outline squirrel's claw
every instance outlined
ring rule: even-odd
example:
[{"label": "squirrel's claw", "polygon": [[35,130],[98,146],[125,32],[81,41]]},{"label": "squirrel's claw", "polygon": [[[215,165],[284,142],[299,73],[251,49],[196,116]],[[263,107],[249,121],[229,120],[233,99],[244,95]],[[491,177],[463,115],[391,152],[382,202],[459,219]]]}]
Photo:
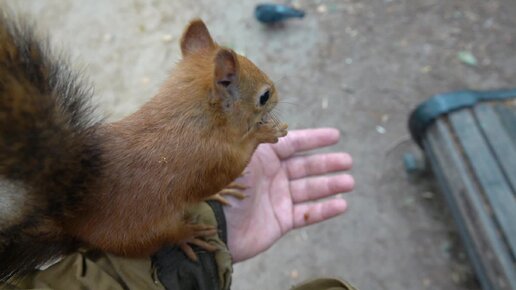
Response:
[{"label": "squirrel's claw", "polygon": [[177,243],[180,248],[191,261],[197,262],[198,258],[192,248],[190,244],[195,245],[207,251],[212,252],[218,249],[216,246],[212,245],[208,242],[199,238],[203,237],[207,237],[212,236],[217,234],[217,229],[213,226],[201,224],[187,224],[188,229],[191,233],[189,238],[186,238]]},{"label": "squirrel's claw", "polygon": [[226,187],[217,193],[207,198],[207,200],[214,200],[219,202],[224,205],[228,206],[232,206],[231,205],[227,199],[222,196],[227,195],[228,195],[236,198],[240,200],[242,200],[247,197],[243,192],[244,190],[248,188],[248,187],[242,184],[234,182],[232,182]]}]

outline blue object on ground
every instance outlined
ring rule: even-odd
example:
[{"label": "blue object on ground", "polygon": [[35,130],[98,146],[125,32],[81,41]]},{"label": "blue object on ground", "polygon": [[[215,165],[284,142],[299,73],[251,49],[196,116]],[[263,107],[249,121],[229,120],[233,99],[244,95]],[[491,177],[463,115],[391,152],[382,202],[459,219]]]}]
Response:
[{"label": "blue object on ground", "polygon": [[278,4],[261,4],[256,6],[255,11],[255,16],[257,20],[263,23],[270,24],[280,22],[287,19],[292,18],[304,18],[305,12],[301,10],[296,9],[290,6]]},{"label": "blue object on ground", "polygon": [[413,174],[417,172],[421,171],[421,167],[418,163],[418,161],[416,157],[411,153],[405,153],[403,156],[403,161],[405,169],[405,171],[409,174]]}]

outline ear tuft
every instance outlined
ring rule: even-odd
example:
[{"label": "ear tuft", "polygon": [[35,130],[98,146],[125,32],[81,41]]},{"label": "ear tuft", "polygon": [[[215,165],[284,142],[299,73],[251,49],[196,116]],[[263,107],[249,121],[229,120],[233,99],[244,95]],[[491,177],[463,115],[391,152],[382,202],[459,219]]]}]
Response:
[{"label": "ear tuft", "polygon": [[224,48],[221,48],[217,53],[214,60],[215,64],[215,68],[214,77],[217,84],[222,86],[226,88],[230,86],[237,78],[238,70],[238,62],[236,53],[232,50]]},{"label": "ear tuft", "polygon": [[202,20],[197,19],[190,22],[183,34],[180,42],[182,54],[184,56],[201,51],[207,49],[211,49],[215,47],[215,44],[211,37],[209,32],[206,26]]}]

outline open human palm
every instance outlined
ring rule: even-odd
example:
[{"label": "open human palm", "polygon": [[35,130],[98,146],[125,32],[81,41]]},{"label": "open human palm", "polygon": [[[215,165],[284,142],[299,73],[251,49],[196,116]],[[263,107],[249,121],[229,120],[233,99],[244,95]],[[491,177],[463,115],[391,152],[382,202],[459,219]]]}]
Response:
[{"label": "open human palm", "polygon": [[350,169],[352,164],[351,156],[346,153],[332,153],[305,155],[300,155],[301,152],[324,147],[337,143],[339,139],[339,132],[335,129],[323,128],[319,129],[293,130],[276,144],[261,144],[257,149],[243,175],[237,182],[248,187],[245,191],[247,198],[240,201],[233,201],[231,205],[224,208],[227,221],[228,235],[228,245],[235,263],[250,258],[267,249],[276,241],[290,230],[326,220],[342,213],[346,210],[347,205],[345,200],[339,197],[329,199],[319,200],[343,192],[347,192],[353,189],[354,181],[351,175],[343,173],[329,176],[324,175]]}]

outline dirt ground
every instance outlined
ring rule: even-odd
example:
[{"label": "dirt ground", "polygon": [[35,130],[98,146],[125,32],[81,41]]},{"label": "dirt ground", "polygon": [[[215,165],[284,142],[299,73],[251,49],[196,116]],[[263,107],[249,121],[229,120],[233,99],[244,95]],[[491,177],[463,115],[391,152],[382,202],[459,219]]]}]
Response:
[{"label": "dirt ground", "polygon": [[[130,1],[12,0],[0,2],[35,20],[41,32],[49,32],[54,44],[70,54],[76,67],[95,83],[97,100],[102,114],[112,121],[127,115],[153,95],[169,69],[179,57],[178,39],[184,25],[193,17],[202,17],[220,42],[246,54],[276,80],[284,101],[281,107],[282,117],[294,128],[330,126],[339,128],[344,138],[333,150],[345,150],[354,156],[355,191],[346,195],[349,205],[348,213],[330,221],[290,233],[264,254],[235,266],[233,289],[285,289],[305,279],[321,276],[334,276],[347,279],[361,289],[450,289],[478,289],[448,213],[432,177],[410,178],[404,172],[401,159],[404,152],[417,149],[409,139],[406,125],[409,112],[419,103],[436,93],[460,89],[482,89],[510,87],[516,71],[516,2],[508,0],[322,0],[316,1],[300,0],[293,3],[307,11],[307,17],[271,29],[254,21],[253,8],[259,1],[192,1],[180,0]],[[463,62],[458,57],[459,52],[476,57]]]}]

